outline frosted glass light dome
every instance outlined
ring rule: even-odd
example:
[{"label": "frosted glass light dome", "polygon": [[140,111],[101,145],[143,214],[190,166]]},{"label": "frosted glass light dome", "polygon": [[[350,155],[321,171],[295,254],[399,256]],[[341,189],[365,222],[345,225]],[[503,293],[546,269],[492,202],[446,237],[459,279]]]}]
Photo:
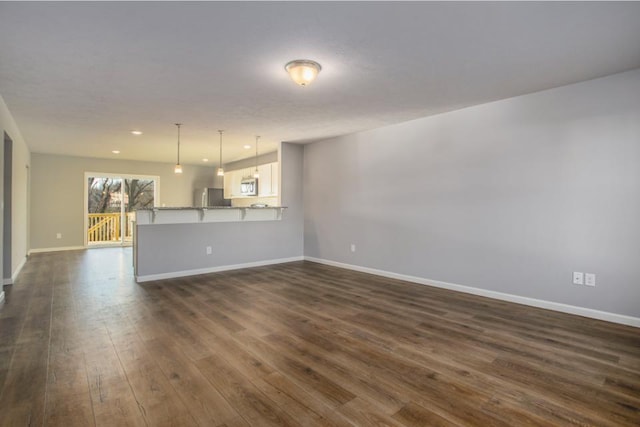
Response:
[{"label": "frosted glass light dome", "polygon": [[285,65],[285,70],[287,71],[294,82],[301,86],[307,86],[315,79],[322,68],[320,64],[311,60],[293,60]]}]

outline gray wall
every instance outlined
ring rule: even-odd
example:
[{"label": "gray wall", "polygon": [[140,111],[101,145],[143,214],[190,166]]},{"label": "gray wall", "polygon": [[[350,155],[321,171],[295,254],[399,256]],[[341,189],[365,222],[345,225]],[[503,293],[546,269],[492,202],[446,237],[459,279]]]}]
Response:
[{"label": "gray wall", "polygon": [[[640,113],[640,69],[625,73],[325,141],[304,146],[305,255],[344,263],[631,316],[640,317]],[[571,283],[572,270],[597,274],[597,287],[576,286]],[[350,253],[350,243],[356,243],[357,252]]]},{"label": "gray wall", "polygon": [[13,142],[12,149],[12,184],[11,223],[11,268],[13,277],[25,260],[28,249],[28,229],[29,207],[27,198],[29,181],[30,151],[13,117],[1,96],[0,98],[0,135],[8,134]]},{"label": "gray wall", "polygon": [[[80,246],[84,245],[84,176],[85,172],[119,173],[137,175],[155,175],[160,177],[160,204],[168,206],[193,206],[193,188],[214,186],[215,168],[191,165],[183,165],[183,175],[176,175],[173,171],[174,165],[161,163],[76,157],[33,153],[31,172],[31,248],[36,249]],[[56,233],[62,233],[62,239],[56,239]]]},{"label": "gray wall", "polygon": [[[280,151],[282,205],[289,208],[284,212],[282,221],[238,222],[191,224],[154,225],[139,226],[137,239],[138,255],[137,275],[141,276],[200,269],[303,256],[303,209],[302,180],[303,146],[282,143]],[[212,255],[206,255],[206,246],[212,246]]]}]

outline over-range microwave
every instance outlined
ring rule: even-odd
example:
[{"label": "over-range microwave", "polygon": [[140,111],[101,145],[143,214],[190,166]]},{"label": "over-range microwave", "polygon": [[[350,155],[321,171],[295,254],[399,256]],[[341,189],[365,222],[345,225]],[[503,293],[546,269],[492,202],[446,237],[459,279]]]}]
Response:
[{"label": "over-range microwave", "polygon": [[258,193],[258,178],[243,178],[241,182],[241,195],[246,196],[256,196]]}]

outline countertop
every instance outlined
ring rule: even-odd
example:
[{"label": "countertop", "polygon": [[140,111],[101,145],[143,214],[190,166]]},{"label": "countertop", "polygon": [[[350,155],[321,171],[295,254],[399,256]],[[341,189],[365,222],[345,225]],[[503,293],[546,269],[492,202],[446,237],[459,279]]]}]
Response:
[{"label": "countertop", "polygon": [[161,207],[141,209],[136,211],[136,225],[171,224],[203,223],[216,222],[234,222],[257,221],[266,221],[281,220],[286,208],[282,206],[248,207],[213,206],[211,207]]},{"label": "countertop", "polygon": [[286,206],[272,206],[254,207],[250,206],[246,207],[219,206],[218,206],[210,206],[206,207],[161,207],[147,208],[135,209],[138,211],[150,211],[173,210],[203,210],[226,209],[286,209]]}]

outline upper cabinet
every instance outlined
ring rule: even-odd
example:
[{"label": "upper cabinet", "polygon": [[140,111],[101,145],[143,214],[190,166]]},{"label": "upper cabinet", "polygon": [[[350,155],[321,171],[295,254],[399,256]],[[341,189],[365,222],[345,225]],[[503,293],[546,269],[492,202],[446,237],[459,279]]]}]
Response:
[{"label": "upper cabinet", "polygon": [[271,184],[273,190],[272,191],[273,196],[278,196],[279,194],[279,186],[280,170],[278,162],[274,162],[276,163],[272,163],[272,167]]},{"label": "upper cabinet", "polygon": [[274,197],[278,195],[278,163],[276,162],[258,166],[259,177],[258,182],[258,197]]},{"label": "upper cabinet", "polygon": [[[224,173],[223,184],[223,191],[225,199],[229,199],[234,198],[234,184],[233,186],[235,174],[239,171],[228,171]],[[239,193],[239,186],[238,191]]]},{"label": "upper cabinet", "polygon": [[[279,189],[279,175],[278,162],[258,165],[258,171],[259,175],[258,182],[258,197],[277,197]],[[224,179],[224,198],[228,199],[239,198],[249,198],[257,196],[247,196],[241,194],[241,182],[243,178],[252,177],[255,171],[255,167],[251,167],[243,169],[225,172]]]}]

